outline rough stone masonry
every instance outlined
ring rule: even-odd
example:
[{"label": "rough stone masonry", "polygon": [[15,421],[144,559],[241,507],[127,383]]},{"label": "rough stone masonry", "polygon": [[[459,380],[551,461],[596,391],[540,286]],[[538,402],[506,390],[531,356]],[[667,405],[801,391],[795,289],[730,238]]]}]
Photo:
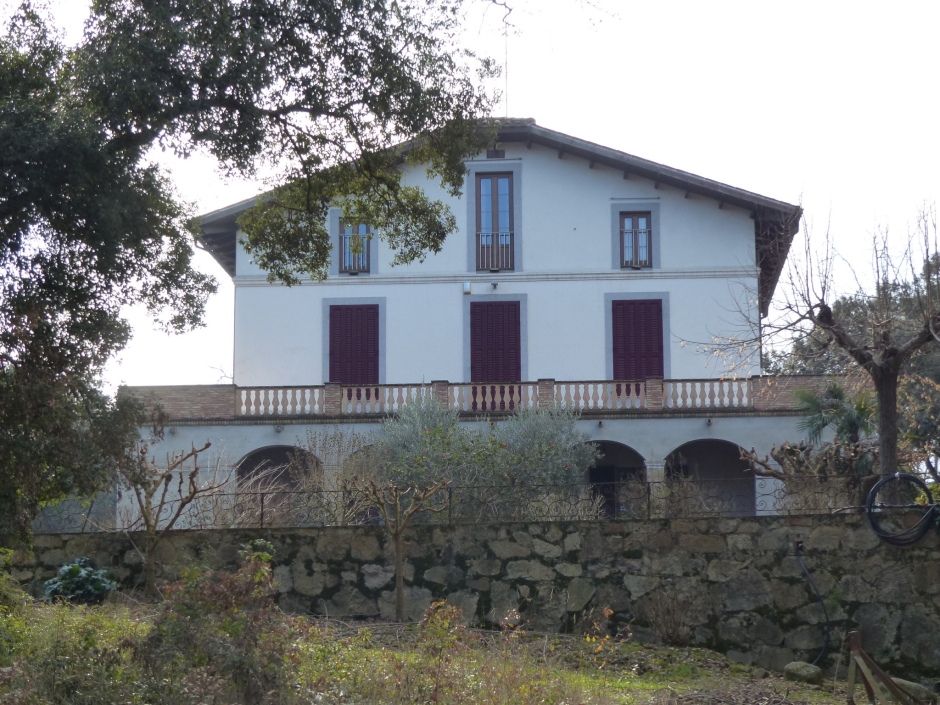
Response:
[{"label": "rough stone masonry", "polygon": [[[780,671],[789,661],[814,659],[824,641],[824,611],[809,588],[793,552],[794,540],[804,541],[804,560],[824,600],[830,617],[832,648],[826,664],[832,670],[847,630],[860,629],[865,651],[900,675],[937,675],[940,670],[940,542],[934,532],[914,548],[900,549],[880,543],[859,515],[690,520],[516,523],[493,525],[417,525],[406,534],[406,619],[418,620],[432,600],[445,598],[461,607],[467,620],[486,626],[519,617],[530,631],[579,631],[599,622],[612,631],[645,642],[658,638],[647,620],[646,606],[653,600],[679,610],[691,631],[691,643],[718,650],[743,663]],[[279,602],[286,610],[349,618],[392,618],[394,614],[394,563],[391,543],[381,525],[345,528],[177,531],[161,546],[158,559],[164,579],[176,579],[186,565],[233,569],[240,545],[254,538],[265,538],[275,545],[274,575],[279,585]],[[85,555],[130,587],[141,580],[141,559],[129,534],[58,534],[36,536],[34,553],[15,555],[15,576],[36,592],[63,562]]]}]

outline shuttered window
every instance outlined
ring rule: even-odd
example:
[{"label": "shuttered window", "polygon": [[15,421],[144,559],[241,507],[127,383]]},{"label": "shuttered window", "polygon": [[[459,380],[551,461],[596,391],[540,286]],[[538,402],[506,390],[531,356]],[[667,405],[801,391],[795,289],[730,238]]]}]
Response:
[{"label": "shuttered window", "polygon": [[616,380],[641,380],[651,377],[662,377],[664,373],[663,354],[663,329],[662,300],[616,300],[612,302],[613,348],[613,375]]},{"label": "shuttered window", "polygon": [[379,307],[376,303],[367,305],[346,305],[330,306],[330,324],[329,359],[330,381],[350,385],[370,385],[379,383]]},{"label": "shuttered window", "polygon": [[471,347],[471,383],[512,382],[521,381],[521,356],[520,301],[498,301],[492,302],[471,303],[470,329]]}]

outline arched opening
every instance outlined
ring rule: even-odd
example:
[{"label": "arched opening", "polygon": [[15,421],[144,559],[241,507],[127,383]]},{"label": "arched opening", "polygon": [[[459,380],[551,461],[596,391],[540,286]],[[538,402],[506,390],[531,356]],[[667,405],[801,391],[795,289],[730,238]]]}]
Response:
[{"label": "arched opening", "polygon": [[629,446],[613,441],[593,441],[600,453],[593,467],[588,470],[588,480],[592,484],[595,495],[600,501],[604,513],[614,515],[634,515],[644,503],[641,496],[633,497],[634,494],[644,494],[633,492],[645,478],[645,461],[639,453]]},{"label": "arched opening", "polygon": [[293,490],[298,489],[303,479],[321,471],[322,466],[315,455],[295,446],[280,445],[257,449],[247,454],[236,466],[237,485],[239,489],[252,488],[260,490],[272,488]]},{"label": "arched opening", "polygon": [[742,460],[740,446],[727,441],[714,439],[702,439],[687,443],[674,450],[666,457],[664,465],[666,483],[670,485],[669,496],[672,502],[683,505],[671,509],[690,515],[705,513],[738,516],[751,516],[755,514],[755,491],[754,476],[746,461]]}]

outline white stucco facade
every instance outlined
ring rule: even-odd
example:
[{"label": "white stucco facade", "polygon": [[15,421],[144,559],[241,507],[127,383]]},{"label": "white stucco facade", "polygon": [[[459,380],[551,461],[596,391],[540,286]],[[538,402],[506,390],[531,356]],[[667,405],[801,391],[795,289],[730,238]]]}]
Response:
[{"label": "white stucco facade", "polygon": [[[459,229],[448,237],[441,252],[409,266],[391,266],[393,254],[379,238],[369,275],[333,274],[323,282],[307,281],[291,288],[271,283],[239,244],[236,255],[234,382],[240,386],[316,385],[327,381],[325,314],[329,303],[379,302],[382,311],[380,384],[437,380],[469,382],[469,302],[494,297],[521,301],[523,314],[523,380],[547,378],[574,380],[610,379],[610,298],[662,299],[664,314],[664,377],[671,378],[717,377],[729,372],[727,360],[702,356],[695,345],[744,334],[757,325],[758,268],[755,259],[755,224],[749,211],[637,176],[623,177],[625,173],[543,147],[505,144],[505,158],[468,160],[469,177],[462,198],[451,197],[424,176],[423,169],[410,169],[403,178],[449,206],[456,217]],[[516,193],[515,266],[512,272],[477,272],[473,259],[474,173],[513,171]],[[653,266],[649,269],[622,269],[618,260],[619,236],[618,215],[620,211],[653,211]],[[734,374],[745,376],[759,372],[755,367],[735,367]]]}]

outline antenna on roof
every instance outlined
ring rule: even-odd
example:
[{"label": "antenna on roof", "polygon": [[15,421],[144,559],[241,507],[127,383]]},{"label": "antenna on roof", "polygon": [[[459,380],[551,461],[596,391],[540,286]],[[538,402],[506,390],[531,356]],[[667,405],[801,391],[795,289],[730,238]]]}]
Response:
[{"label": "antenna on roof", "polygon": [[504,75],[505,83],[504,98],[505,112],[504,117],[509,118],[508,99],[509,94],[508,91],[508,22],[506,22],[504,17]]}]

